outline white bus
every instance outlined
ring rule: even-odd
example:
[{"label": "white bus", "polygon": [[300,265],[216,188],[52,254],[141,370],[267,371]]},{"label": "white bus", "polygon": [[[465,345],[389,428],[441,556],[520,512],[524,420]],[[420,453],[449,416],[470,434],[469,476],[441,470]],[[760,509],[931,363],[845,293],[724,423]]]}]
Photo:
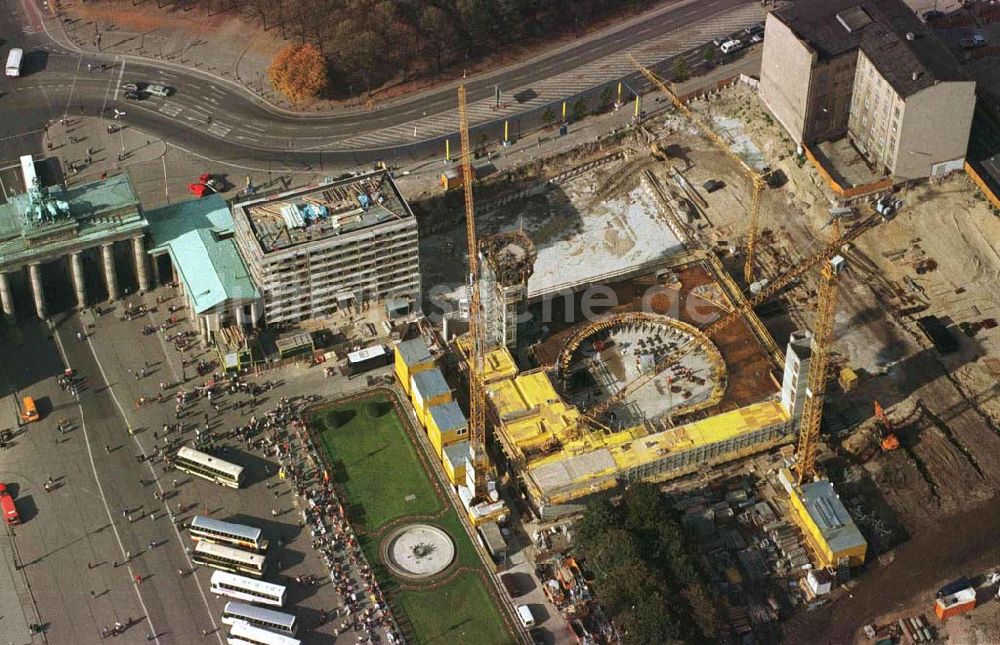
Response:
[{"label": "white bus", "polygon": [[23,50],[19,48],[12,48],[9,52],[6,64],[6,77],[19,77],[21,73],[21,69],[23,57]]},{"label": "white bus", "polygon": [[262,532],[260,528],[217,520],[199,515],[194,517],[190,525],[189,532],[192,539],[201,540],[252,550],[258,552],[265,552],[268,546],[268,541],[262,537]]},{"label": "white bus", "polygon": [[287,595],[285,586],[269,583],[222,571],[214,571],[211,580],[211,592],[239,600],[278,607],[282,607],[286,601]]},{"label": "white bus", "polygon": [[227,638],[229,645],[300,645],[301,641],[292,637],[279,634],[254,626],[242,621],[235,621]]},{"label": "white bus", "polygon": [[268,631],[259,627],[255,627],[249,623],[239,620],[233,623],[233,627],[229,631],[229,637],[225,640],[229,640],[229,645],[298,645],[302,642],[298,639]]},{"label": "white bus", "polygon": [[243,481],[244,467],[230,463],[194,449],[184,446],[179,449],[175,457],[174,464],[180,470],[232,488],[239,488]]},{"label": "white bus", "polygon": [[244,573],[258,577],[262,577],[265,566],[265,556],[251,553],[231,547],[202,541],[197,543],[193,553],[193,561],[198,564],[235,573]]},{"label": "white bus", "polygon": [[244,622],[257,627],[279,633],[292,636],[296,634],[298,627],[297,619],[295,615],[276,611],[238,602],[227,602],[222,615],[222,623],[232,626],[239,622]]}]

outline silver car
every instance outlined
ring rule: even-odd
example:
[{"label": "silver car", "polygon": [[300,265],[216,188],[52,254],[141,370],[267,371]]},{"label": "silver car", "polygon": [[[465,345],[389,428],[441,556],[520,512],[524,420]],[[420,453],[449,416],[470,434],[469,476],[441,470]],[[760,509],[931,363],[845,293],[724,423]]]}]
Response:
[{"label": "silver car", "polygon": [[173,92],[173,88],[158,84],[152,84],[145,88],[145,92],[151,95],[161,97],[169,97]]}]

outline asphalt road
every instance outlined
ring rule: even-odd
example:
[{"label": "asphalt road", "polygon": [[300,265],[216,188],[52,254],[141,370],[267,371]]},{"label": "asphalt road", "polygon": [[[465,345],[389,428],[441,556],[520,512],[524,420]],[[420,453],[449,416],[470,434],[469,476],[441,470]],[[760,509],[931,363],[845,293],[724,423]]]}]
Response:
[{"label": "asphalt road", "polygon": [[[370,113],[296,115],[275,111],[236,86],[178,67],[90,54],[82,55],[52,41],[43,30],[33,0],[2,0],[6,10],[0,12],[0,41],[5,49],[16,45],[27,51],[23,78],[0,80],[0,159],[13,159],[27,149],[37,149],[42,124],[68,113],[112,116],[115,109],[125,111],[129,123],[196,154],[220,160],[245,159],[293,161],[321,168],[361,164],[388,156],[419,159],[440,151],[440,137],[387,149],[344,151],[335,149],[338,141],[453,109],[457,100],[452,86],[432,91]],[[679,30],[684,26],[749,4],[753,0],[703,0],[660,13],[628,29],[583,40],[575,47],[532,60],[526,64],[467,82],[470,102],[491,96],[495,85],[505,88],[518,88],[582,66],[658,35]],[[122,80],[161,82],[178,89],[167,99],[149,97],[139,101],[125,101],[120,86]],[[540,122],[541,107],[517,115],[520,127],[528,128]],[[102,71],[88,71],[88,64],[109,66]],[[689,60],[696,58],[697,51],[685,53]],[[606,83],[591,90],[596,95]]]}]

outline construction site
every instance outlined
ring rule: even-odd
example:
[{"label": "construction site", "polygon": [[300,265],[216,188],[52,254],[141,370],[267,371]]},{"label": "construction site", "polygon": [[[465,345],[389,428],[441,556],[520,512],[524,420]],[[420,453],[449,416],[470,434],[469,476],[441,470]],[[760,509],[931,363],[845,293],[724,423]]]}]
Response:
[{"label": "construction site", "polygon": [[[543,524],[578,511],[594,495],[611,494],[633,480],[657,481],[673,490],[695,490],[766,469],[771,508],[793,525],[810,563],[840,573],[832,589],[817,582],[803,595],[814,609],[784,625],[790,638],[857,638],[864,624],[896,619],[884,606],[910,607],[911,615],[931,615],[920,594],[956,575],[972,575],[996,564],[983,546],[1000,527],[996,513],[986,513],[1000,487],[1000,428],[996,398],[1000,356],[997,338],[1000,224],[964,174],[898,186],[844,203],[771,118],[751,85],[736,81],[646,120],[640,128],[523,170],[538,183],[517,186],[522,198],[489,200],[475,205],[476,261],[471,293],[462,264],[422,261],[425,282],[464,318],[482,312],[479,341],[456,326],[442,339],[459,355],[458,400],[479,380],[484,428],[477,433],[490,458],[480,463],[500,480],[514,481]],[[423,259],[453,252],[468,243],[469,231],[456,226],[421,238]],[[837,552],[845,527],[865,542],[859,558],[854,536]],[[864,578],[846,583],[843,566],[866,571]],[[469,436],[475,452],[477,430],[471,417]],[[913,584],[898,585],[900,569]]]}]

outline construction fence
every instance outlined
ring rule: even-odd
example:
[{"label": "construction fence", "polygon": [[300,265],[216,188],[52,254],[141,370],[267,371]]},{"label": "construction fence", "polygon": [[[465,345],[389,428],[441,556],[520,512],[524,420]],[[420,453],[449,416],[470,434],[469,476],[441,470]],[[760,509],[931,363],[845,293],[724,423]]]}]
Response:
[{"label": "construction fence", "polygon": [[970,163],[966,160],[964,167],[966,173],[980,190],[994,208],[1000,209],[1000,199],[988,183]]}]

